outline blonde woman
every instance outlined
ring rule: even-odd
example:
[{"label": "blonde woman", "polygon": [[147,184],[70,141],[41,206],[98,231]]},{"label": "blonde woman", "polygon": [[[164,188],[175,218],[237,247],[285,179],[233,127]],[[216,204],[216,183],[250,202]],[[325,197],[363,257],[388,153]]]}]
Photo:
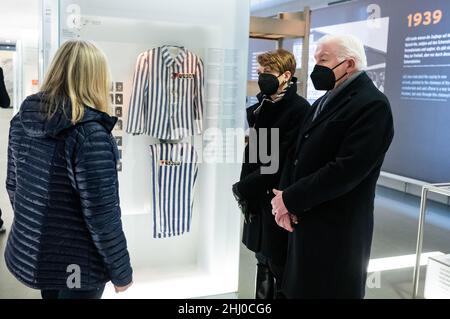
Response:
[{"label": "blonde woman", "polygon": [[19,113],[11,120],[8,151],[7,189],[14,212],[14,218],[5,253],[6,264],[11,273],[22,283],[32,288],[39,289],[43,298],[72,299],[96,299],[101,297],[106,282],[112,281],[117,292],[124,291],[132,284],[132,270],[126,241],[122,228],[117,176],[118,150],[111,132],[117,120],[109,115],[109,73],[105,55],[91,43],[82,41],[71,41],[63,44],[56,54],[42,85],[40,93],[28,97],[23,103]]}]

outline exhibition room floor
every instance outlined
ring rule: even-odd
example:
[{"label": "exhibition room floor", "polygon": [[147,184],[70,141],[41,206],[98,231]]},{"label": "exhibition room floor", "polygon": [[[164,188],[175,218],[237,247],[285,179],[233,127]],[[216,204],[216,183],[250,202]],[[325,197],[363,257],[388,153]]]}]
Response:
[{"label": "exhibition room floor", "polygon": [[[368,288],[366,297],[370,299],[379,298],[411,298],[414,256],[415,250],[419,209],[419,198],[399,192],[380,187],[377,190],[375,213],[375,227],[370,265],[368,270],[377,275],[371,282],[372,288]],[[435,203],[430,203],[425,230],[424,252],[439,252],[446,253],[450,252],[450,207]],[[6,160],[7,138],[10,118],[12,113],[11,109],[5,110],[0,108],[0,206],[3,211],[3,217],[8,232],[12,221],[12,213],[4,186],[6,175]],[[40,298],[40,293],[24,286],[12,277],[6,268],[3,256],[7,237],[7,233],[0,236],[0,298]],[[241,247],[239,288],[239,292],[215,296],[209,296],[205,298],[253,298],[255,270],[255,261],[253,255],[245,247]],[[424,272],[422,272],[422,282],[421,291],[423,288]],[[334,262],[330,259],[330,268]]]}]

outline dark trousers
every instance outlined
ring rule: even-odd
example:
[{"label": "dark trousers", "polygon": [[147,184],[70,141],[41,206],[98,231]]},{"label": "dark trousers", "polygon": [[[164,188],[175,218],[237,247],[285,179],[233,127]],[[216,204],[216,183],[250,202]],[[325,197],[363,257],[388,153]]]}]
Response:
[{"label": "dark trousers", "polygon": [[104,285],[96,289],[90,290],[69,289],[59,290],[41,290],[42,299],[100,299],[103,293],[105,287]]},{"label": "dark trousers", "polygon": [[282,282],[284,271],[284,265],[280,265],[276,264],[270,259],[259,253],[256,253],[257,265],[256,291],[255,296],[256,299],[286,299],[282,291]]},{"label": "dark trousers", "polygon": [[4,222],[3,221],[1,217],[2,216],[2,212],[0,208],[0,229],[2,227]]}]

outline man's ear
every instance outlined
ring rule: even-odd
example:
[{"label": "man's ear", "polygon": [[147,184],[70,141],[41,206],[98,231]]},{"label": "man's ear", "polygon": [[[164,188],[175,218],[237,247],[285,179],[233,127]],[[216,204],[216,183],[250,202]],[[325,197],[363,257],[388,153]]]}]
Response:
[{"label": "man's ear", "polygon": [[350,73],[350,74],[356,71],[356,62],[353,58],[349,58],[351,59],[348,59],[348,73]]}]

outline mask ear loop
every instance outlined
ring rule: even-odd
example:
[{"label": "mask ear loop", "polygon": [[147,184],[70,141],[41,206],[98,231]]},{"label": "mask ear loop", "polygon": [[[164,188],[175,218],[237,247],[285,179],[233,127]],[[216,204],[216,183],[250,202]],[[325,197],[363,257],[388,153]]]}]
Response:
[{"label": "mask ear loop", "polygon": [[348,60],[344,60],[341,62],[332,69],[333,70],[340,66],[341,65]]},{"label": "mask ear loop", "polygon": [[[285,85],[285,84],[289,82],[289,80],[285,80],[287,81],[284,81],[281,83],[279,87],[281,87]],[[277,78],[281,77],[284,73],[282,74],[280,74]]]},{"label": "mask ear loop", "polygon": [[[341,65],[348,60],[345,60],[343,61],[337,65],[331,70],[333,70],[340,66]],[[340,77],[340,78],[335,81],[335,83],[339,81],[347,75],[349,74],[345,73],[344,74],[344,75]]]},{"label": "mask ear loop", "polygon": [[337,82],[343,78],[348,74],[346,73],[344,73],[344,75],[340,77],[340,78],[335,81],[336,82]]}]

